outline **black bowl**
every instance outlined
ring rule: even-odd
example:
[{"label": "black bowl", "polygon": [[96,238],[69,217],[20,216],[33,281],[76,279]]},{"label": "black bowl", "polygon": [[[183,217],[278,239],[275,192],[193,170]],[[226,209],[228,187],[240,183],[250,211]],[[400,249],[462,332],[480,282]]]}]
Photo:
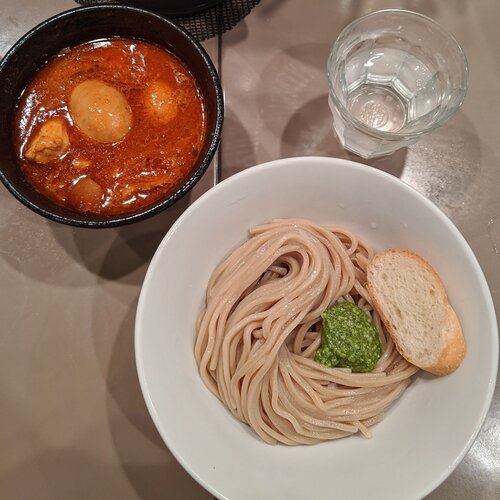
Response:
[{"label": "black bowl", "polygon": [[[191,35],[170,20],[150,12],[132,7],[115,5],[76,8],[59,14],[33,28],[13,46],[0,63],[0,115],[2,119],[0,127],[0,178],[12,194],[28,207],[39,214],[55,221],[76,226],[93,227],[112,227],[140,221],[165,209],[180,199],[196,184],[208,167],[216,151],[221,135],[224,111],[222,90],[217,72],[205,50]],[[108,216],[79,213],[58,205],[36,191],[21,172],[13,145],[12,127],[17,101],[23,90],[40,68],[63,49],[94,40],[109,37],[118,37],[138,39],[162,46],[183,61],[195,78],[204,97],[207,115],[207,134],[197,162],[190,175],[175,192],[153,204],[137,211],[123,215]]]}]

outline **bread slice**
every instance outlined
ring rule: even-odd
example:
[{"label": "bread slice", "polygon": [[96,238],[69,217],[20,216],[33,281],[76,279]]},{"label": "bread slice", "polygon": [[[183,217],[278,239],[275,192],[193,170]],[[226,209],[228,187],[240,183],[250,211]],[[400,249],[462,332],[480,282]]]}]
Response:
[{"label": "bread slice", "polygon": [[461,326],[454,310],[450,304],[442,281],[434,269],[421,257],[410,251],[391,249],[377,254],[369,264],[367,270],[367,287],[374,305],[393,340],[398,351],[406,360],[422,369],[437,375],[446,375],[456,370],[462,361],[465,354],[465,342]]}]

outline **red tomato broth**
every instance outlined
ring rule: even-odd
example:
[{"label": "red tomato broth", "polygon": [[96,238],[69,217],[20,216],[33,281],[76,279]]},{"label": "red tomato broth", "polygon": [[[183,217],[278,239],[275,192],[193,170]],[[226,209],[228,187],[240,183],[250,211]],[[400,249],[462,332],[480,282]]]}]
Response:
[{"label": "red tomato broth", "polygon": [[[161,48],[141,41],[120,39],[110,39],[91,42],[64,51],[40,70],[24,91],[19,102],[14,125],[14,141],[21,168],[28,181],[40,192],[55,202],[77,211],[107,215],[130,213],[153,203],[175,191],[190,174],[199,155],[206,134],[206,122],[203,98],[193,77],[179,59]],[[122,139],[114,143],[100,143],[86,135],[76,126],[69,111],[69,99],[76,85],[89,79],[97,79],[116,88],[124,95],[132,112],[131,128]],[[48,118],[64,117],[70,143],[69,148],[61,157],[44,164],[26,158],[25,153],[32,139]],[[158,81],[172,91],[175,105],[170,119],[160,120],[148,106],[148,87]],[[80,179],[90,179],[76,189]],[[103,195],[95,195],[100,186]]]}]

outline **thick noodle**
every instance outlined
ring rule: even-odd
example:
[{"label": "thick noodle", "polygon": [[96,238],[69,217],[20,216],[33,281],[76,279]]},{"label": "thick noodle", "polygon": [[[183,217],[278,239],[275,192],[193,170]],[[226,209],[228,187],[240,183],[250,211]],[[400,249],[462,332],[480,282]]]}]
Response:
[{"label": "thick noodle", "polygon": [[[207,286],[206,307],[198,319],[195,355],[201,377],[208,388],[228,407],[235,417],[248,424],[266,443],[307,444],[339,438],[359,432],[366,436],[370,435],[368,428],[382,419],[385,411],[404,391],[418,369],[403,359],[384,330],[365,287],[367,265],[373,256],[373,250],[355,235],[337,226],[319,225],[305,219],[285,219],[254,227],[250,230],[251,238],[229,255],[215,270]],[[340,301],[355,302],[371,316],[379,331],[383,353],[375,369],[369,373],[353,373],[348,369],[323,367],[314,361],[314,355],[320,344],[320,315],[328,306]]]}]

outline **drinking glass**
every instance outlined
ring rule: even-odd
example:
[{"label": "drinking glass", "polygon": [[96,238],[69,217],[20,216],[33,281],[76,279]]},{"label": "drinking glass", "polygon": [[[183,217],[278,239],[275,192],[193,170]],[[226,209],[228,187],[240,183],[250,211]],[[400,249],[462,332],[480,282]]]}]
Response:
[{"label": "drinking glass", "polygon": [[355,20],[342,31],[331,49],[327,66],[329,85],[329,104],[333,114],[333,127],[344,148],[366,158],[373,158],[386,155],[415,142],[424,134],[440,126],[456,112],[464,100],[468,85],[468,65],[463,51],[453,36],[439,24],[427,17],[410,11],[390,9],[375,12]]}]

